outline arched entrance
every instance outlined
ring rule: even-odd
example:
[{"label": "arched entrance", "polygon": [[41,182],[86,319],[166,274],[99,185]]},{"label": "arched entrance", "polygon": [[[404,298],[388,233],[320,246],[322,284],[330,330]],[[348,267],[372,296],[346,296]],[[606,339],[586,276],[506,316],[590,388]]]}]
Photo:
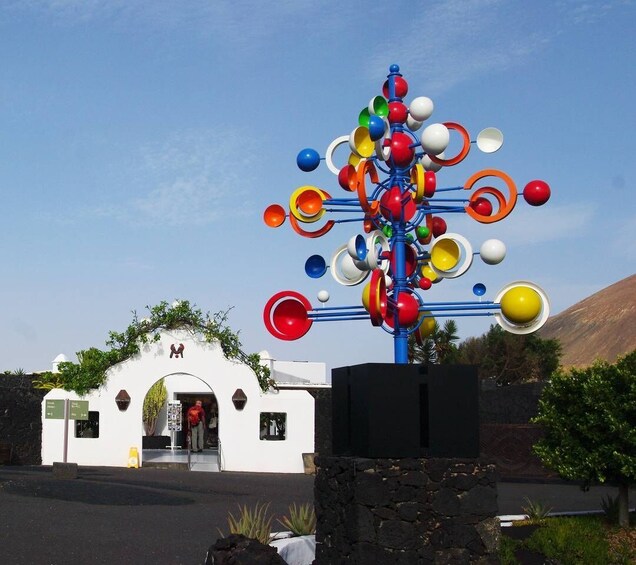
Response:
[{"label": "arched entrance", "polygon": [[[157,418],[156,435],[160,440],[161,446],[150,445],[149,438],[144,437],[143,466],[170,469],[176,468],[195,471],[219,471],[219,442],[218,437],[219,415],[219,403],[210,383],[200,377],[187,373],[175,373],[158,380],[164,382],[166,391],[164,403]],[[189,451],[190,426],[188,420],[188,410],[195,405],[196,401],[201,401],[205,416],[203,421],[204,439],[204,447],[201,452]]]}]

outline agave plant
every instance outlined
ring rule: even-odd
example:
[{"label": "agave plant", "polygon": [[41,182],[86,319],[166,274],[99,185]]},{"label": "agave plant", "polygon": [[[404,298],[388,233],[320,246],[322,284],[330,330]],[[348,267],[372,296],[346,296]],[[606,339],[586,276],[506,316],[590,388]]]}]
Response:
[{"label": "agave plant", "polygon": [[308,503],[302,504],[298,508],[294,502],[289,508],[289,516],[284,516],[282,520],[278,520],[279,523],[291,531],[295,536],[307,535],[311,535],[315,533],[316,529],[316,517],[313,506]]},{"label": "agave plant", "polygon": [[528,516],[529,520],[534,521],[540,521],[546,518],[552,510],[552,508],[539,501],[534,501],[527,497],[525,497],[526,505],[522,507],[523,512]]},{"label": "agave plant", "polygon": [[[245,504],[242,508],[239,504],[239,514],[237,519],[230,511],[228,518],[228,525],[230,534],[240,534],[265,544],[269,544],[271,536],[271,525],[273,516],[267,514],[270,503],[264,504],[257,503],[253,509],[249,508]],[[224,537],[223,531],[219,530],[220,535]]]}]

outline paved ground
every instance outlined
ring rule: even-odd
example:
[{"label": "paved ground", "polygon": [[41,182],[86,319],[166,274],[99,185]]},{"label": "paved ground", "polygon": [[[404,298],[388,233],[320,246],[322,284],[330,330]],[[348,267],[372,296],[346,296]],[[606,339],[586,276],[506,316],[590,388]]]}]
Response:
[{"label": "paved ground", "polygon": [[[313,500],[313,477],[306,475],[239,473],[201,473],[152,469],[80,468],[80,477],[72,481],[54,478],[50,467],[0,467],[0,565],[80,565],[133,563],[137,565],[194,565],[203,563],[207,548],[219,537],[218,528],[227,533],[227,512],[237,513],[238,504],[252,506],[256,501],[271,502],[270,510],[277,518],[283,515],[292,502],[301,503]],[[615,491],[609,488],[595,488],[584,494],[577,486],[561,484],[499,483],[499,505],[501,514],[519,514],[526,496],[553,506],[555,511],[599,510],[602,496]]]}]

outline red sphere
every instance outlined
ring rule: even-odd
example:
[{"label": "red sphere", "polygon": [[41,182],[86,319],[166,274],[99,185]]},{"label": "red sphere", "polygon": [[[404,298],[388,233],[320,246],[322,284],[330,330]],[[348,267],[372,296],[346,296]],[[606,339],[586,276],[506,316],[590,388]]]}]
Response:
[{"label": "red sphere", "polygon": [[488,199],[481,197],[479,197],[470,203],[470,207],[478,214],[482,216],[491,216],[493,209],[492,203]]},{"label": "red sphere", "polygon": [[419,304],[412,294],[404,292],[398,294],[397,304],[398,318],[401,327],[406,327],[410,326],[417,321],[419,313]]},{"label": "red sphere", "polygon": [[388,103],[389,111],[388,119],[390,123],[405,123],[407,119],[408,115],[408,110],[405,104],[401,102],[392,102]]},{"label": "red sphere", "polygon": [[419,281],[419,286],[422,290],[426,290],[430,289],[432,285],[432,281],[428,278],[426,277],[422,277]]},{"label": "red sphere", "polygon": [[413,160],[415,152],[414,148],[410,147],[412,140],[410,136],[402,132],[397,132],[393,134],[391,141],[391,159],[396,167],[408,167]]},{"label": "red sphere", "polygon": [[[406,276],[410,277],[414,274],[417,267],[417,250],[411,245],[405,245],[405,254],[404,271]],[[390,252],[390,274],[394,275],[397,271],[396,255],[395,250]]]},{"label": "red sphere", "polygon": [[425,171],[424,193],[425,197],[431,197],[434,195],[436,187],[436,176],[434,171]]},{"label": "red sphere", "polygon": [[523,191],[523,196],[527,203],[533,206],[540,206],[546,203],[550,197],[551,193],[550,187],[546,182],[539,180],[531,180],[525,187]]},{"label": "red sphere", "polygon": [[438,237],[446,233],[447,229],[447,225],[443,218],[439,217],[432,217],[432,228],[433,236]]},{"label": "red sphere", "polygon": [[[400,98],[404,98],[408,92],[408,83],[404,78],[397,76],[394,83],[395,85],[395,96]],[[382,89],[383,95],[385,98],[389,99],[389,90],[388,79],[384,84]]]},{"label": "red sphere", "polygon": [[380,211],[385,218],[390,221],[394,218],[397,219],[401,218],[402,210],[402,194],[398,186],[394,186],[383,194],[380,200]]},{"label": "red sphere", "polygon": [[338,181],[341,187],[346,190],[350,191],[354,191],[356,188],[356,169],[351,165],[345,165],[339,172],[338,177]]}]

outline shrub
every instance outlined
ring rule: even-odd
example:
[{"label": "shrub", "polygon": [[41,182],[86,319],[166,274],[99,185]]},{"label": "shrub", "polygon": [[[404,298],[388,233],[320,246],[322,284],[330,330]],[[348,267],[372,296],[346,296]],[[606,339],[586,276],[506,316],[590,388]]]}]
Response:
[{"label": "shrub", "polygon": [[527,497],[525,497],[526,505],[521,507],[523,512],[527,515],[529,520],[535,522],[540,522],[546,518],[547,518],[552,509],[546,505],[539,501],[534,501]]},{"label": "shrub", "polygon": [[[231,534],[241,534],[249,538],[255,539],[266,545],[269,544],[271,536],[271,524],[273,516],[267,514],[270,503],[261,505],[257,502],[253,509],[248,508],[247,505],[239,506],[239,515],[237,520],[232,513],[229,513],[228,520],[228,526]],[[220,536],[225,537],[222,531],[219,529]]]},{"label": "shrub", "polygon": [[278,520],[279,523],[290,530],[295,536],[308,535],[313,535],[316,530],[316,516],[312,505],[308,503],[302,504],[298,508],[294,502],[289,508],[289,516],[284,516],[282,520]]},{"label": "shrub", "polygon": [[609,548],[601,522],[597,519],[586,517],[576,518],[552,518],[546,521],[524,544],[530,549],[538,552],[551,559],[556,559],[563,565],[579,565],[583,563],[602,564],[610,562],[608,552]]},{"label": "shrub", "polygon": [[611,524],[618,524],[619,508],[619,496],[613,497],[610,495],[604,496],[601,502],[601,506],[607,520]]}]

